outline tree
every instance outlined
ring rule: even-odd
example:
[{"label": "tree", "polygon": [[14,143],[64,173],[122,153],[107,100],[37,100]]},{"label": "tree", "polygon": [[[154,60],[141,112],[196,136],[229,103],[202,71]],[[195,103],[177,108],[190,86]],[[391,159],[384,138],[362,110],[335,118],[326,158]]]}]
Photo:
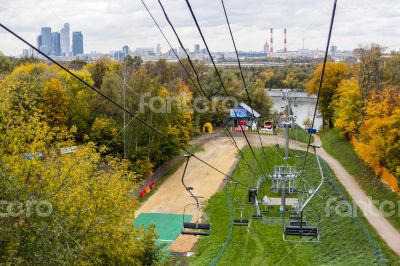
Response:
[{"label": "tree", "polygon": [[111,63],[109,58],[107,57],[102,57],[102,59],[96,60],[94,63],[86,65],[85,68],[89,71],[94,82],[94,86],[97,88],[99,88],[102,86],[103,78],[105,75],[107,71],[107,64]]},{"label": "tree", "polygon": [[87,63],[86,61],[79,59],[76,59],[72,60],[72,61],[68,63],[68,67],[71,69],[76,70],[82,70],[83,68]]},{"label": "tree", "polygon": [[360,48],[355,50],[355,54],[358,56],[360,61],[358,77],[361,90],[362,99],[365,101],[373,89],[381,89],[381,84],[382,76],[381,63],[382,47],[376,44],[371,44],[370,47],[364,48]]},{"label": "tree", "polygon": [[[259,113],[260,115],[260,120],[266,120],[270,118],[271,114],[272,101],[270,97],[267,95],[262,81],[258,79],[248,90],[249,95],[253,109]],[[250,103],[248,101],[247,97],[246,92],[242,92],[241,98],[243,102],[247,103],[250,107]]]},{"label": "tree", "polygon": [[[337,91],[337,89],[341,81],[345,78],[348,73],[348,66],[344,63],[339,63],[327,62],[326,65],[324,77],[321,90],[319,96],[318,109],[322,116],[323,122],[323,127],[328,122],[329,127],[333,127],[333,120],[334,110],[332,105],[332,101]],[[322,69],[323,64],[321,63],[314,72],[312,79],[308,83],[306,89],[308,93],[314,94],[318,94],[319,85]]]},{"label": "tree", "polygon": [[400,84],[400,53],[398,52],[392,52],[387,60],[382,63],[383,65],[383,70],[382,70],[384,78],[385,83],[389,85],[396,85]]},{"label": "tree", "polygon": [[397,88],[387,87],[380,91],[373,91],[366,103],[365,110],[365,116],[364,121],[359,130],[359,137],[361,144],[356,149],[357,153],[370,165],[376,170],[379,171],[380,167],[386,167],[394,174],[399,171],[400,159],[400,129],[400,113],[399,109],[400,103],[400,95]]},{"label": "tree", "polygon": [[348,136],[348,134],[356,134],[360,125],[362,121],[362,115],[363,103],[361,94],[361,90],[356,79],[352,79],[348,80],[343,80],[339,85],[337,93],[333,101],[334,113],[334,126],[344,135]]},{"label": "tree", "polygon": [[101,148],[102,152],[105,152],[111,148],[114,147],[114,148],[121,144],[121,137],[118,135],[117,137],[118,129],[114,126],[114,122],[107,118],[101,117],[96,117],[92,125],[90,133],[90,139],[96,143]]},{"label": "tree", "polygon": [[39,107],[43,112],[46,117],[46,121],[51,127],[58,126],[65,126],[68,119],[67,115],[69,106],[69,97],[66,91],[62,86],[60,80],[53,78],[45,82],[45,85],[41,93],[41,102],[39,105]]},{"label": "tree", "polygon": [[[95,263],[102,264],[133,265],[154,265],[160,263],[163,259],[160,246],[155,243],[156,235],[153,227],[148,230],[142,228],[136,229],[132,227],[133,211],[136,202],[131,193],[138,181],[138,176],[130,170],[131,165],[129,161],[108,156],[103,158],[94,143],[81,144],[75,153],[59,155],[59,148],[74,145],[73,135],[64,129],[56,132],[52,131],[39,110],[29,105],[29,113],[25,109],[30,102],[15,104],[16,98],[10,97],[13,92],[8,83],[3,81],[0,84],[0,128],[2,132],[0,136],[0,188],[2,192],[2,200],[14,203],[13,213],[6,212],[3,203],[0,208],[2,214],[9,214],[0,219],[0,259],[3,263],[12,264],[90,265]],[[20,81],[18,88],[25,86],[29,88],[30,84]],[[53,81],[48,86],[53,87]],[[25,156],[29,153],[30,157]]]}]

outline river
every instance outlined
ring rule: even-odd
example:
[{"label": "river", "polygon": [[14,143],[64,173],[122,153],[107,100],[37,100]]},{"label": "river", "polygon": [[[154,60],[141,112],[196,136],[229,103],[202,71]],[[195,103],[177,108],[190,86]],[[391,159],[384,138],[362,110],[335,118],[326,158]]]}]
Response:
[{"label": "river", "polygon": [[[316,96],[309,96],[305,93],[299,92],[295,95],[296,97],[296,105],[292,107],[294,113],[297,117],[297,124],[304,128],[303,122],[308,119],[312,119],[316,102]],[[267,95],[271,96],[273,104],[273,111],[279,111],[277,112],[283,111],[285,106],[288,103],[282,99],[282,90],[267,90]],[[322,122],[322,118],[317,115],[314,127],[320,129]]]}]

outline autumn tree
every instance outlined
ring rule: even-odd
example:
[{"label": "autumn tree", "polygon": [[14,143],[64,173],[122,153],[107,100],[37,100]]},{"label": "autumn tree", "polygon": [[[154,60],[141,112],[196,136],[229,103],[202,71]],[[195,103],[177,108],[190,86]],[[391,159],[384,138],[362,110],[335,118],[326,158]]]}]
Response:
[{"label": "autumn tree", "polygon": [[[326,64],[324,76],[322,85],[319,97],[318,110],[322,116],[323,122],[323,126],[327,123],[329,127],[333,127],[333,123],[334,109],[332,103],[334,97],[337,92],[338,87],[341,81],[345,78],[348,73],[348,67],[346,63],[341,63],[327,62]],[[318,92],[322,69],[323,64],[321,63],[314,72],[312,78],[307,85],[306,89],[308,93],[317,94]]]},{"label": "autumn tree", "polygon": [[51,78],[50,80],[46,81],[41,93],[41,102],[39,105],[39,107],[43,112],[46,117],[46,121],[51,127],[58,126],[65,126],[68,119],[69,97],[65,89],[59,80],[55,78]]},{"label": "autumn tree", "polygon": [[[30,95],[20,92],[28,92],[32,85],[23,80],[16,80],[10,83],[8,78],[0,82],[0,128],[2,132],[0,136],[0,185],[3,200],[14,204],[13,212],[8,211],[3,203],[0,207],[0,211],[4,217],[0,218],[0,260],[6,264],[92,265],[96,264],[143,265],[157,265],[162,259],[161,247],[155,244],[156,235],[154,229],[135,229],[132,224],[135,201],[131,192],[137,186],[138,176],[130,170],[132,164],[128,161],[108,156],[104,158],[95,144],[90,142],[80,146],[75,153],[60,155],[59,148],[74,145],[74,133],[64,128],[58,131],[52,130],[41,110],[36,107],[36,102],[31,100]],[[50,82],[49,87],[59,87]]]},{"label": "autumn tree", "polygon": [[399,173],[400,157],[400,129],[400,95],[397,88],[386,87],[381,92],[373,91],[366,103],[365,110],[365,116],[364,121],[359,130],[359,139],[361,143],[356,149],[358,154],[370,165],[375,169],[379,169],[381,166],[386,167],[393,173]]},{"label": "autumn tree", "polygon": [[359,48],[355,50],[355,53],[358,57],[360,61],[358,77],[359,83],[361,89],[361,93],[363,101],[367,99],[372,91],[372,90],[381,88],[382,74],[381,63],[382,49],[383,48],[376,44],[371,44],[370,47],[364,48]]},{"label": "autumn tree", "polygon": [[343,80],[339,85],[337,92],[333,101],[334,115],[334,125],[342,134],[347,136],[351,133],[354,134],[358,132],[358,129],[362,121],[362,113],[363,103],[361,94],[361,90],[356,79],[351,79],[349,80]]}]

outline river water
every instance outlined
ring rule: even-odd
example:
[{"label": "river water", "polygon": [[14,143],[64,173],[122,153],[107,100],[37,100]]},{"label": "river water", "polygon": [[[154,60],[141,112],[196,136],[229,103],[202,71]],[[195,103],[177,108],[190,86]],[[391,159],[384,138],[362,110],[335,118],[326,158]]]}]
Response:
[{"label": "river water", "polygon": [[[314,112],[316,102],[316,98],[312,96],[310,97],[303,93],[299,93],[298,97],[296,99],[296,105],[292,107],[294,113],[297,117],[297,121],[296,121],[298,125],[304,128],[303,122],[307,119],[313,120],[312,119]],[[267,94],[270,95],[273,103],[273,108],[272,106],[273,111],[279,111],[277,112],[283,111],[287,103],[286,101],[282,100],[281,94],[276,91],[272,92],[267,91]],[[320,129],[322,123],[322,119],[318,114],[316,118],[314,128]]]}]

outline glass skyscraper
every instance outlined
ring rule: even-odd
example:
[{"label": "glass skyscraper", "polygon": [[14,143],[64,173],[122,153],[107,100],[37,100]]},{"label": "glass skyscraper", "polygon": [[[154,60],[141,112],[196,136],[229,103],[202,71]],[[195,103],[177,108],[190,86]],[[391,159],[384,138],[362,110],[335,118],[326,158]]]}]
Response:
[{"label": "glass skyscraper", "polygon": [[77,55],[82,54],[84,53],[83,46],[83,36],[82,32],[73,32],[72,35],[72,51],[74,56]]},{"label": "glass skyscraper", "polygon": [[52,39],[51,28],[49,27],[42,27],[41,30],[40,45],[39,49],[44,53],[47,55],[51,55]]},{"label": "glass skyscraper", "polygon": [[60,33],[60,41],[61,51],[61,55],[66,56],[68,56],[70,53],[71,52],[70,47],[71,47],[70,40],[70,26],[68,23],[64,23],[63,28],[61,28]]},{"label": "glass skyscraper", "polygon": [[61,55],[60,38],[60,33],[56,32],[52,32],[52,42],[51,51],[51,55],[55,56],[59,56]]}]

